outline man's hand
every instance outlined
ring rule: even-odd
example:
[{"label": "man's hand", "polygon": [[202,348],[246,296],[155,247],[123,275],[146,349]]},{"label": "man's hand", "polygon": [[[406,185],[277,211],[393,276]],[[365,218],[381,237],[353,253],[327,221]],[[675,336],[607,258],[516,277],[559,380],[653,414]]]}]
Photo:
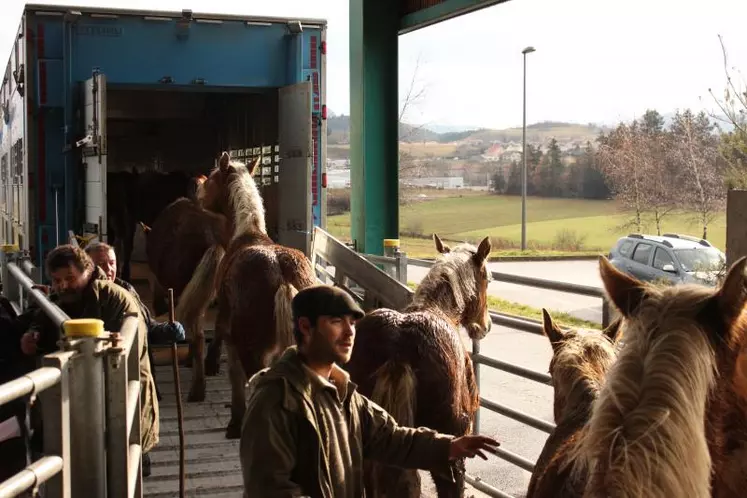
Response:
[{"label": "man's hand", "polygon": [[169,323],[171,322],[163,322],[165,323],[160,323],[152,327],[149,332],[149,342],[155,344],[170,344],[174,342],[180,342],[185,340],[185,331],[181,323],[177,322]]},{"label": "man's hand", "polygon": [[50,291],[50,287],[46,285],[38,284],[34,284],[36,285],[32,285],[32,289],[38,290],[44,294],[49,296]]},{"label": "man's hand", "polygon": [[488,460],[482,450],[495,453],[495,449],[501,444],[490,437],[478,435],[466,435],[452,440],[450,446],[449,459],[453,460],[461,458],[473,458],[478,455],[485,460]]},{"label": "man's hand", "polygon": [[31,356],[36,354],[37,350],[37,345],[39,338],[39,332],[33,331],[28,331],[22,336],[21,341],[21,349],[24,354]]}]

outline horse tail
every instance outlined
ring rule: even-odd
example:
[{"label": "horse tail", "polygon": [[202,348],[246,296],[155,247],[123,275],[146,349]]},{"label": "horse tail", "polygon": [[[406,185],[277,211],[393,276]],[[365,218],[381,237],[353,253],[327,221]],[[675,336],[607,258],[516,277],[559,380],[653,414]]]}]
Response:
[{"label": "horse tail", "polygon": [[202,315],[216,295],[215,281],[217,272],[225,254],[224,247],[215,244],[204,253],[194,272],[192,277],[180,296],[176,311],[177,319],[182,322],[186,332],[201,332],[200,322]]},{"label": "horse tail", "polygon": [[291,302],[298,291],[291,283],[282,283],[277,290],[274,297],[274,314],[276,337],[279,348],[281,351],[294,343],[293,328],[294,330]]},{"label": "horse tail", "polygon": [[396,420],[399,425],[407,427],[413,427],[415,422],[415,405],[417,381],[414,373],[410,365],[394,360],[389,360],[378,369],[375,374],[376,380],[372,394],[371,399],[382,407]]},{"label": "horse tail", "polygon": [[[400,426],[409,427],[415,427],[416,394],[417,380],[415,374],[410,365],[406,363],[392,359],[383,364],[374,374],[376,381],[372,392],[371,399],[391,415]],[[364,476],[367,494],[374,496],[420,496],[420,479],[416,470],[388,466],[382,463],[367,461],[364,465]]]}]

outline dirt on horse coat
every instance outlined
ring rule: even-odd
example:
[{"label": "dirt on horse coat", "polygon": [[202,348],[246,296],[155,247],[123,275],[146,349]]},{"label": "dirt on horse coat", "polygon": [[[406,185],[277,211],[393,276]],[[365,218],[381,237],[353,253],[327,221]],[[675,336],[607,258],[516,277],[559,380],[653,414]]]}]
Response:
[{"label": "dirt on horse coat", "polygon": [[[226,217],[231,238],[219,267],[217,279],[210,290],[217,293],[218,313],[216,320],[216,335],[225,339],[228,347],[229,370],[232,386],[231,419],[227,427],[226,438],[239,438],[246,404],[244,388],[247,378],[268,365],[287,347],[294,344],[291,301],[298,291],[315,284],[315,275],[309,259],[299,250],[274,243],[267,234],[263,201],[252,176],[259,164],[259,158],[249,166],[236,162],[231,162],[227,153],[223,153],[214,169],[199,191],[199,201],[202,207]],[[194,300],[185,293],[179,306],[198,307],[203,304],[196,292]]]},{"label": "dirt on horse coat", "polygon": [[[489,239],[485,238],[477,248],[469,244],[463,244],[451,249],[434,235],[437,250],[441,255],[417,288],[412,303],[401,312],[387,309],[376,309],[358,322],[354,349],[350,362],[345,367],[362,393],[386,409],[401,426],[424,426],[442,432],[460,436],[470,432],[479,401],[472,363],[460,336],[459,325],[465,326],[471,338],[479,339],[489,332],[492,323],[487,306],[487,287],[490,277],[485,262],[491,248]],[[387,467],[367,462],[365,471],[367,496],[420,496],[420,482],[416,471]],[[464,492],[464,461],[460,460],[451,468],[432,469],[431,474],[440,497],[462,497]]]},{"label": "dirt on horse coat", "polygon": [[747,320],[744,311],[747,294],[744,257],[734,264],[718,289],[698,285],[658,286],[643,283],[618,271],[602,256],[599,267],[606,291],[625,319],[625,344],[607,375],[606,382],[594,406],[586,438],[580,443],[576,471],[588,476],[585,497],[671,497],[675,496],[733,498],[744,495],[747,484],[747,398],[745,368],[747,357]]},{"label": "dirt on horse coat", "polygon": [[621,319],[616,320],[602,332],[590,330],[576,329],[564,331],[554,323],[548,312],[543,308],[543,332],[550,342],[553,352],[549,370],[554,391],[554,416],[556,427],[549,436],[535,465],[525,498],[579,498],[583,495],[587,476],[578,476],[572,472],[573,450],[585,436],[585,429],[591,414],[593,402],[597,399],[605,380],[608,371],[616,357],[615,344],[621,335]]}]

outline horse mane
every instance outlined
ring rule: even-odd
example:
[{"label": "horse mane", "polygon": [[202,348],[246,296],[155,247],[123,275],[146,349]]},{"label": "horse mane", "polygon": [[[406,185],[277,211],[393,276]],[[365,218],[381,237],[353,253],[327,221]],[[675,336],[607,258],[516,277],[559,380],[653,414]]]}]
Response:
[{"label": "horse mane", "polygon": [[559,418],[566,419],[580,416],[586,419],[591,411],[591,405],[593,400],[598,398],[606,379],[606,375],[616,358],[616,352],[615,347],[609,339],[599,331],[593,331],[582,329],[574,329],[566,333],[562,342],[556,349],[550,362],[550,371],[552,375],[554,385],[562,386],[565,394],[564,414],[556,414],[556,424],[562,422]]},{"label": "horse mane", "polygon": [[439,256],[435,261],[430,270],[422,280],[417,287],[412,300],[406,311],[441,309],[448,315],[460,315],[467,305],[474,292],[477,282],[474,266],[466,263],[477,254],[477,249],[473,244],[465,243],[456,246],[447,253]]},{"label": "horse mane", "polygon": [[710,497],[711,459],[706,439],[704,420],[708,396],[716,377],[716,357],[707,332],[695,320],[693,314],[702,308],[713,294],[711,290],[698,286],[681,285],[675,288],[659,288],[647,286],[645,299],[636,313],[626,320],[625,342],[607,376],[605,385],[594,405],[586,436],[578,446],[575,471],[589,476],[585,496],[646,497],[684,496],[698,498]]},{"label": "horse mane", "polygon": [[246,166],[242,162],[230,161],[229,165],[234,173],[228,176],[229,180],[226,186],[229,193],[228,202],[234,217],[234,231],[232,240],[246,233],[259,232],[266,235],[265,210],[262,197],[252,176]]}]

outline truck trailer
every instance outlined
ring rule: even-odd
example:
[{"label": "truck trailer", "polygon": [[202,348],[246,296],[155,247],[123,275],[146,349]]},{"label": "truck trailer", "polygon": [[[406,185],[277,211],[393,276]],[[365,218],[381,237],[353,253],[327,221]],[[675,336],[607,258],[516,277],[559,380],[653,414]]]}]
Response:
[{"label": "truck trailer", "polygon": [[261,158],[259,171],[254,173],[266,206],[268,232],[280,243],[309,252],[313,226],[326,227],[326,117],[325,88],[326,20],[296,19],[216,14],[26,4],[0,89],[0,182],[1,237],[5,244],[17,244],[40,269],[48,250],[67,241],[69,232],[107,242],[107,177],[123,171],[179,171],[196,176],[209,172],[222,151],[228,151],[235,160],[246,162]]}]

